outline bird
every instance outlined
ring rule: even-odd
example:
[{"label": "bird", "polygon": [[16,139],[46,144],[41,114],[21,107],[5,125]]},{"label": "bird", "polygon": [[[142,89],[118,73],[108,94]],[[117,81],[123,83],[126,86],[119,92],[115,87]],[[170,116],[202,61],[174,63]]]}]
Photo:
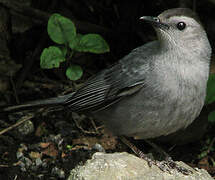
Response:
[{"label": "bird", "polygon": [[156,33],[157,39],[134,49],[127,55],[113,65],[102,70],[85,82],[83,86],[76,91],[68,94],[43,100],[39,100],[20,105],[10,106],[2,109],[2,111],[7,112],[20,110],[28,108],[46,106],[60,106],[65,107],[73,112],[77,112],[90,114],[94,118],[103,121],[107,128],[115,135],[133,137],[136,139],[149,139],[167,135],[173,133],[190,125],[200,113],[205,101],[207,81],[208,81],[211,53],[211,47],[205,30],[196,13],[190,9],[186,8],[175,8],[166,10],[157,16],[141,16],[139,20],[151,24]]}]

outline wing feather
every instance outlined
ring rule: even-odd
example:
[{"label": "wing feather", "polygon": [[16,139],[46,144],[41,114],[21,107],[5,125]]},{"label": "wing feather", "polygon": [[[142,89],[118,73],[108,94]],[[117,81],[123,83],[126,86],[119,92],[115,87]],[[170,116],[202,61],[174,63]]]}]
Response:
[{"label": "wing feather", "polygon": [[145,76],[147,72],[147,68],[149,68],[149,57],[143,54],[144,49],[148,48],[147,46],[143,47],[143,46],[136,49],[122,59],[116,64],[111,67],[104,70],[99,73],[87,81],[84,86],[79,89],[76,93],[65,102],[65,105],[68,106],[74,111],[90,111],[88,110],[96,111],[100,109],[103,109],[127,96],[134,94],[145,86],[144,82]]}]

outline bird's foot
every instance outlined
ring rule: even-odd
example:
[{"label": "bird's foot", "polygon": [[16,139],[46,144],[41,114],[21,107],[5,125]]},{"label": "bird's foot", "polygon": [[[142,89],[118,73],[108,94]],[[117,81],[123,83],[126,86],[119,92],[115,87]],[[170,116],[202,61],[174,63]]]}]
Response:
[{"label": "bird's foot", "polygon": [[181,173],[185,175],[190,175],[188,174],[194,173],[190,170],[189,170],[186,168],[179,165],[175,162],[173,161],[171,157],[168,157],[166,160],[162,161],[155,161],[154,165],[155,164],[160,169],[165,172],[169,172],[171,175],[171,170],[174,169]]},{"label": "bird's foot", "polygon": [[[139,158],[144,159],[148,164],[150,168],[153,165],[157,166],[160,169],[165,172],[167,172],[171,174],[171,170],[175,169],[179,172],[185,175],[188,175],[192,173],[192,171],[185,168],[179,165],[175,162],[172,159],[167,153],[159,148],[159,152],[162,154],[164,154],[166,158],[163,161],[153,160],[136,147],[135,145],[130,142],[124,137],[120,137],[121,141],[127,145],[127,146],[131,148],[131,149]],[[158,149],[157,147],[156,145],[156,149]],[[153,147],[155,147],[154,145]]]},{"label": "bird's foot", "polygon": [[173,161],[171,157],[169,157],[165,160],[161,161],[155,160],[153,160],[147,156],[146,156],[143,152],[141,156],[139,156],[140,158],[145,160],[148,164],[150,168],[153,165],[157,166],[158,168],[164,172],[167,172],[171,174],[171,170],[175,169],[176,170],[181,173],[185,175],[188,175],[193,173],[192,171],[186,168],[179,165],[175,162]]}]

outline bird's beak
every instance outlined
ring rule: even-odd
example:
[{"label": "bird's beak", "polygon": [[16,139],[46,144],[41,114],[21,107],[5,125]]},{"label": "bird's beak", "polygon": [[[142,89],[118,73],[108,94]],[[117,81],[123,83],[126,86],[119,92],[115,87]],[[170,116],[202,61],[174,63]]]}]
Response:
[{"label": "bird's beak", "polygon": [[167,29],[165,30],[169,29],[169,25],[165,23],[161,22],[161,20],[157,17],[147,16],[143,16],[139,18],[141,19],[140,20],[146,21],[147,22],[151,24],[155,27],[163,29]]}]

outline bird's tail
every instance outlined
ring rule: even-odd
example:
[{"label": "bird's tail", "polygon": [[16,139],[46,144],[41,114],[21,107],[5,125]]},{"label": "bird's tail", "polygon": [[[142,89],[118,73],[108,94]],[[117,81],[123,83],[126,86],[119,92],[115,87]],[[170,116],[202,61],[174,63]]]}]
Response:
[{"label": "bird's tail", "polygon": [[70,94],[60,96],[46,99],[42,100],[38,100],[29,102],[24,104],[12,106],[4,107],[0,109],[0,112],[12,112],[24,110],[34,108],[45,107],[47,106],[52,107],[60,105],[64,105],[64,104],[68,99],[72,97],[74,93],[70,93]]}]

